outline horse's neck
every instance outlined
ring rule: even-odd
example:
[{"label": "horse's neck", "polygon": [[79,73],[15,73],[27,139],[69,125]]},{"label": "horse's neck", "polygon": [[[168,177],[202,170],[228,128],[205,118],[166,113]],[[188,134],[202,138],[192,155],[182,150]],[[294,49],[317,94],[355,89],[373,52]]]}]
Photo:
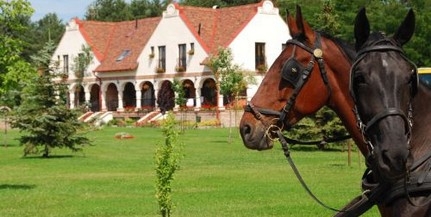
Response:
[{"label": "horse's neck", "polygon": [[426,153],[431,151],[431,116],[431,89],[422,84],[419,84],[418,94],[415,97],[413,101],[413,124],[411,144],[413,153],[413,157],[416,159]]},{"label": "horse's neck", "polygon": [[331,95],[331,99],[329,102],[328,106],[334,110],[337,114],[354,141],[364,156],[368,155],[368,148],[365,142],[361,133],[358,129],[355,116],[353,111],[354,103],[349,93],[349,74],[351,63],[347,58],[338,58],[335,63],[337,67],[333,67],[334,75],[331,79],[330,84],[332,92]]}]

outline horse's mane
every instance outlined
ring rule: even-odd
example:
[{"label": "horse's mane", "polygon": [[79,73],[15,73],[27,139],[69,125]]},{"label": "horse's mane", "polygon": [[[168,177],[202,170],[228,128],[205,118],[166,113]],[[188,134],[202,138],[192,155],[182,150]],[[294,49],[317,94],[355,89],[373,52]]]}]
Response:
[{"label": "horse's mane", "polygon": [[356,57],[356,52],[353,45],[337,37],[335,37],[325,32],[318,31],[324,37],[332,41],[337,45],[340,47],[344,54],[350,61],[351,63]]}]

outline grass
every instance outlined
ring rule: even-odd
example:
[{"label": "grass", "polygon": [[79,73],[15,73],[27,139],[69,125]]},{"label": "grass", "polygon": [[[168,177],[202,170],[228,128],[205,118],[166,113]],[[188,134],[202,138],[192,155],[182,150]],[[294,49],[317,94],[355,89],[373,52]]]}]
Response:
[{"label": "grass", "polygon": [[[107,127],[102,130],[91,132],[88,136],[94,141],[92,146],[86,147],[83,153],[74,153],[60,149],[54,151],[52,158],[28,157],[22,159],[22,148],[15,139],[20,135],[16,130],[9,131],[6,140],[2,131],[0,138],[0,217],[31,217],[121,217],[144,216],[153,217],[160,216],[157,211],[158,207],[155,197],[154,151],[156,143],[163,142],[161,130],[154,128],[119,128]],[[232,142],[228,143],[228,129],[208,129],[204,130],[187,130],[181,137],[184,144],[184,157],[181,162],[181,169],[177,171],[173,185],[173,201],[176,205],[171,216],[186,217],[204,217],[281,216],[331,216],[335,213],[322,207],[312,200],[298,182],[278,145],[272,150],[258,152],[249,150],[244,147],[238,135],[234,134]],[[360,180],[364,167],[357,154],[353,154],[353,164],[347,167],[347,153],[339,150],[321,151],[306,147],[292,149],[292,156],[306,182],[315,194],[327,204],[336,208],[340,208],[360,192]],[[113,137],[119,132],[126,132],[134,135],[135,139],[125,140],[118,140]],[[377,216],[376,207],[363,216]]]}]

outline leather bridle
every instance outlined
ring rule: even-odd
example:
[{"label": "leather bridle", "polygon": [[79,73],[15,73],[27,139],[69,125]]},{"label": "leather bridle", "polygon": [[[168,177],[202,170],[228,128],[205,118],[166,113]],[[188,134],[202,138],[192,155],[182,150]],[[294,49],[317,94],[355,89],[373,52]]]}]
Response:
[{"label": "leather bridle", "polygon": [[[299,47],[307,52],[311,54],[310,60],[306,66],[298,73],[298,78],[295,83],[292,83],[294,89],[290,97],[286,103],[280,111],[275,110],[266,108],[256,107],[250,102],[244,107],[244,111],[252,113],[257,120],[262,120],[263,116],[272,116],[276,117],[276,124],[271,123],[268,127],[268,131],[273,131],[274,135],[276,135],[275,131],[270,129],[281,130],[291,127],[289,126],[284,127],[284,121],[285,119],[291,111],[296,101],[298,95],[305,84],[307,82],[311,72],[312,72],[315,64],[317,61],[321,76],[325,85],[328,88],[329,94],[328,100],[331,94],[331,89],[329,85],[328,79],[324,64],[323,55],[321,48],[321,38],[320,34],[316,32],[316,38],[313,49],[297,39],[291,39],[286,42],[286,45],[290,44],[294,46],[292,54],[292,58],[288,59],[284,64],[285,67],[288,61],[294,57],[296,47]],[[267,133],[268,138],[272,140],[279,139],[272,136],[271,137],[271,133]]]},{"label": "leather bridle", "polygon": [[[375,125],[383,119],[390,116],[400,116],[403,120],[405,125],[406,133],[408,137],[408,141],[410,141],[412,127],[413,123],[412,119],[413,117],[412,100],[415,95],[417,91],[418,79],[416,65],[412,61],[405,57],[404,52],[401,47],[397,45],[394,41],[388,38],[383,38],[385,39],[378,40],[370,45],[362,49],[358,52],[357,57],[351,68],[350,75],[350,83],[349,90],[352,97],[354,101],[354,111],[358,127],[363,135],[364,140],[368,146],[370,155],[373,155],[374,146],[371,142],[368,135],[369,130]],[[374,52],[387,52],[392,51],[398,52],[402,56],[404,60],[408,61],[414,68],[413,77],[411,87],[411,99],[409,103],[408,108],[407,114],[399,108],[391,107],[377,113],[365,124],[364,124],[359,115],[356,103],[357,103],[357,97],[354,91],[353,87],[354,79],[354,72],[356,67],[363,58],[368,54]]]}]

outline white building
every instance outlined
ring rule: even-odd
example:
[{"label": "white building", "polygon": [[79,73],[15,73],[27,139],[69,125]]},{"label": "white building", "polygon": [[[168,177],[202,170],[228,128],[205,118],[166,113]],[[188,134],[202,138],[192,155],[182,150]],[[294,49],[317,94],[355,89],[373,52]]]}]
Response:
[{"label": "white building", "polygon": [[[172,108],[172,104],[158,101],[159,96],[175,96],[170,87],[174,79],[178,79],[185,88],[189,106],[194,106],[197,111],[205,105],[223,107],[223,98],[216,99],[215,81],[209,68],[204,64],[206,59],[217,52],[218,47],[231,48],[235,64],[240,65],[243,69],[255,72],[257,80],[261,81],[263,75],[258,70],[271,66],[282,50],[282,46],[290,37],[287,25],[281,17],[271,1],[266,0],[259,3],[241,6],[222,8],[207,8],[183,6],[176,3],[168,5],[162,17],[141,19],[133,21],[113,22],[83,21],[75,18],[68,23],[66,30],[53,56],[53,60],[59,62],[58,73],[65,73],[69,87],[70,108],[73,108],[84,103],[88,103],[92,111],[153,110],[168,105],[168,109]],[[82,79],[78,79],[75,75],[74,59],[80,55],[83,46],[90,47],[93,58]],[[251,97],[259,84],[249,86],[246,97]]]}]

